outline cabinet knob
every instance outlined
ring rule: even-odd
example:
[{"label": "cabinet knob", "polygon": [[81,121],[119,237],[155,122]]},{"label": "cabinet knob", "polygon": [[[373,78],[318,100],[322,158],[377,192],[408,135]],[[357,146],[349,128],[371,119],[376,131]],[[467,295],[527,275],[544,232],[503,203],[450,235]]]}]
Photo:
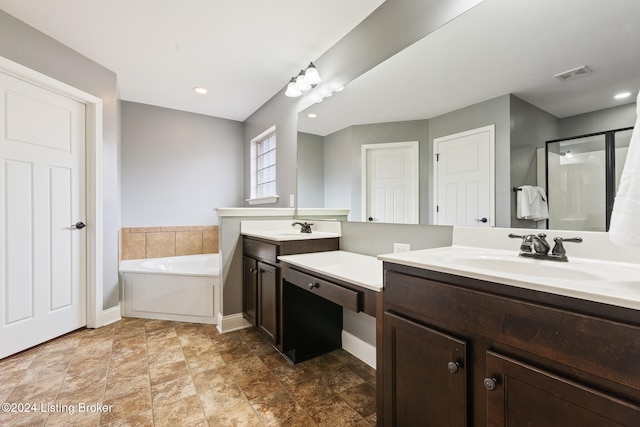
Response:
[{"label": "cabinet knob", "polygon": [[483,382],[485,387],[488,391],[494,391],[497,387],[497,380],[494,378],[485,378]]},{"label": "cabinet knob", "polygon": [[308,285],[309,289],[311,290],[315,288],[318,288],[319,287],[319,283],[311,283],[311,281]]},{"label": "cabinet knob", "polygon": [[449,362],[447,365],[447,367],[450,373],[457,373],[459,370],[461,366],[459,362]]},{"label": "cabinet knob", "polygon": [[255,268],[249,268],[249,272],[254,273],[256,273],[258,270]]}]

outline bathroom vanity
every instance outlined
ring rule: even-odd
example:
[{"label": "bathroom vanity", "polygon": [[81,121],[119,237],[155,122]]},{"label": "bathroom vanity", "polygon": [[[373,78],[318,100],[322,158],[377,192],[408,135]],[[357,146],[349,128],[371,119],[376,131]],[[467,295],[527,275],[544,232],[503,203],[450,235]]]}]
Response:
[{"label": "bathroom vanity", "polygon": [[374,257],[343,251],[323,252],[279,257],[283,264],[282,275],[283,312],[282,317],[282,354],[294,364],[327,352],[340,348],[342,344],[343,309],[375,316],[377,303],[382,289],[382,264]]},{"label": "bathroom vanity", "polygon": [[282,352],[281,332],[282,328],[282,293],[281,266],[278,256],[285,255],[337,250],[339,246],[339,232],[317,232],[305,235],[291,228],[291,221],[242,221],[243,265],[243,317],[253,326],[273,345]]},{"label": "bathroom vanity", "polygon": [[634,265],[617,265],[577,260],[560,266],[548,261],[522,260],[510,253],[465,247],[453,247],[383,256],[385,280],[382,306],[378,308],[378,423],[385,426],[522,426],[640,426],[640,270]]}]

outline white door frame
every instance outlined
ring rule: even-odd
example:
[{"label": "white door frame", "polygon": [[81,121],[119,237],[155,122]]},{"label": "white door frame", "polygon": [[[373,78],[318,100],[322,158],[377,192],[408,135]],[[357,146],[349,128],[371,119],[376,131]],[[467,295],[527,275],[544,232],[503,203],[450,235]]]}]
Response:
[{"label": "white door frame", "polygon": [[103,306],[103,198],[102,177],[102,159],[103,147],[102,130],[103,104],[101,99],[8,59],[0,56],[0,71],[11,76],[36,85],[73,99],[86,105],[86,134],[85,138],[86,150],[86,209],[87,255],[86,259],[87,313],[87,327],[94,328],[103,326],[104,322],[102,318]]},{"label": "white door frame", "polygon": [[490,144],[489,148],[490,152],[490,196],[490,219],[489,223],[490,227],[495,227],[495,124],[490,125],[433,139],[433,198],[432,209],[433,221],[435,224],[438,214],[437,210],[438,202],[438,144],[453,139],[464,137],[478,133],[489,132],[490,136]]},{"label": "white door frame", "polygon": [[375,144],[365,144],[361,145],[361,210],[362,221],[368,222],[367,213],[367,195],[368,191],[367,172],[367,158],[368,152],[377,149],[408,148],[413,149],[413,158],[415,162],[416,180],[415,191],[413,195],[416,201],[415,208],[416,209],[415,216],[419,221],[419,151],[419,141],[407,141],[405,142],[379,143]]}]

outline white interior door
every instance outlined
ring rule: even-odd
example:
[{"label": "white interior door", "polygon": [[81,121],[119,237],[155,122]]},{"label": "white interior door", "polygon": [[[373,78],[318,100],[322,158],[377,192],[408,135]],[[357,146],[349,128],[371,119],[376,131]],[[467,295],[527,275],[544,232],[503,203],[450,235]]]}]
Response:
[{"label": "white interior door", "polygon": [[434,147],[435,209],[434,215],[435,223],[440,225],[481,226],[488,227],[495,226],[495,167],[494,163],[495,125],[489,126],[434,139]]},{"label": "white interior door", "polygon": [[74,100],[5,74],[0,73],[0,203],[0,282],[0,313],[2,325],[0,329],[0,358],[9,355],[86,325],[86,230],[71,226],[85,220],[85,105]]},{"label": "white interior door", "polygon": [[363,184],[363,220],[391,223],[417,224],[419,220],[419,150],[418,141],[378,144],[362,145]]}]

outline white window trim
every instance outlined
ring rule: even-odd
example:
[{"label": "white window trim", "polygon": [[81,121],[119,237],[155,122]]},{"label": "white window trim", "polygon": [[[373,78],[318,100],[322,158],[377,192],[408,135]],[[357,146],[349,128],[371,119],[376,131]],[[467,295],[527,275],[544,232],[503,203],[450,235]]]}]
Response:
[{"label": "white window trim", "polygon": [[[270,134],[276,132],[276,126],[274,125],[257,136],[251,139],[250,143],[251,145],[251,159],[250,172],[251,198],[244,200],[250,205],[270,204],[277,203],[279,196],[275,195],[264,197],[255,197],[257,175],[256,177],[257,170],[256,166],[257,158],[256,142],[260,141]],[[277,145],[277,136],[276,138],[276,147]],[[277,167],[277,160],[276,162],[276,169]],[[277,180],[276,185],[277,187]]]}]

